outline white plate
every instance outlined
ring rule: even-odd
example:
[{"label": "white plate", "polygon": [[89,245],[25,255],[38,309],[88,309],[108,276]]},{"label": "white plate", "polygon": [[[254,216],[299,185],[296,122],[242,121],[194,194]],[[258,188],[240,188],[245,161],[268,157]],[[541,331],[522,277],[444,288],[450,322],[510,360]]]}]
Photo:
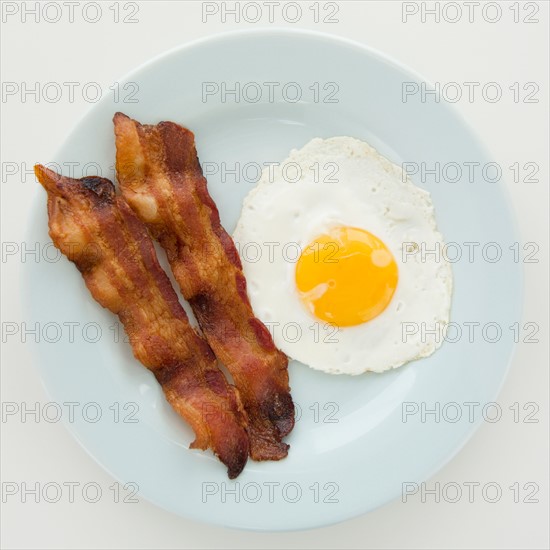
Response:
[{"label": "white plate", "polygon": [[[75,267],[63,258],[56,262],[27,263],[26,305],[28,321],[60,325],[63,336],[54,344],[42,339],[35,360],[53,401],[64,402],[99,403],[103,418],[91,423],[96,409],[87,407],[88,420],[79,412],[68,426],[87,451],[117,479],[138,484],[141,496],[174,513],[205,522],[248,529],[285,530],[323,526],[362,514],[401,495],[403,483],[425,481],[458,451],[480,421],[480,405],[472,422],[463,403],[493,401],[503,381],[513,349],[513,332],[508,328],[520,319],[521,271],[508,247],[518,240],[502,183],[486,183],[479,176],[470,184],[466,169],[457,183],[412,180],[432,193],[439,227],[448,243],[480,242],[473,263],[466,257],[455,263],[452,320],[466,329],[465,322],[498,323],[503,332],[499,342],[489,343],[478,328],[473,343],[465,331],[457,343],[446,342],[434,356],[382,375],[368,374],[360,377],[328,376],[297,363],[290,364],[292,392],[301,414],[289,439],[291,450],[284,462],[250,463],[236,482],[228,482],[224,467],[209,453],[186,450],[193,434],[169,407],[153,377],[133,359],[129,345],[115,341],[114,318],[93,301]],[[111,118],[118,109],[146,124],[171,119],[195,131],[200,159],[211,173],[213,166],[280,161],[315,136],[349,135],[368,141],[394,162],[458,163],[479,162],[482,166],[490,160],[456,112],[444,103],[402,101],[402,82],[422,82],[418,76],[362,45],[318,33],[281,30],[230,33],[181,47],[144,65],[121,82],[118,103],[111,97],[101,100],[78,125],[54,158],[70,176],[66,162],[78,162],[75,175],[81,177],[84,164],[93,162],[111,179],[115,152]],[[234,230],[243,197],[253,185],[251,172],[238,178],[220,172],[209,176],[209,185],[227,231]],[[456,411],[448,407],[439,422],[416,415],[403,419],[402,408],[406,401],[431,408],[457,402],[462,408],[462,419],[451,423]],[[29,241],[48,243],[45,195],[38,191]],[[239,84],[246,97],[203,95],[204,82]],[[500,243],[504,257],[493,264],[482,259],[479,247],[488,242]],[[137,403],[137,423],[122,422],[136,407],[127,403]],[[78,322],[71,342],[66,322]],[[49,324],[49,341],[57,339],[57,328]],[[299,88],[303,96],[299,102],[290,102]],[[136,88],[135,103],[123,102]],[[116,403],[120,404],[120,421],[114,419]],[[103,330],[100,339],[95,341],[97,325]],[[253,103],[259,88],[262,98]]]}]

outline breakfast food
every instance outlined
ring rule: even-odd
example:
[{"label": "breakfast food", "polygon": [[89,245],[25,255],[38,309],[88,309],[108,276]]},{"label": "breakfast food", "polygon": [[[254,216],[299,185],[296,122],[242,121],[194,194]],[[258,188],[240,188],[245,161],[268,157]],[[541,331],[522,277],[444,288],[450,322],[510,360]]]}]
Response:
[{"label": "breakfast food", "polygon": [[[250,301],[259,319],[272,325],[275,344],[289,356],[313,368],[332,374],[360,374],[367,371],[382,372],[435,352],[443,340],[437,330],[448,323],[451,299],[452,273],[444,255],[410,252],[442,250],[443,240],[437,229],[430,195],[405,178],[401,169],[384,158],[366,143],[346,136],[328,139],[314,139],[277,166],[266,168],[258,184],[246,197],[234,237],[242,256],[243,269],[249,284]],[[249,260],[243,252],[250,243],[265,246]],[[319,178],[320,171],[330,163],[332,178]],[[277,243],[268,251],[264,243]]]},{"label": "breakfast food", "polygon": [[196,438],[190,447],[201,449],[210,448],[227,467],[230,479],[237,477],[248,460],[249,448],[245,415],[238,395],[217,365],[214,355],[206,342],[193,329],[166,274],[159,265],[152,242],[145,227],[121,197],[115,195],[113,184],[108,180],[97,177],[86,177],[78,180],[62,176],[38,164],[35,168],[36,177],[47,191],[50,235],[54,243],[78,268],[95,300],[118,316],[128,335],[135,357],[155,375],[171,405],[193,428]]},{"label": "breakfast food", "polygon": [[294,426],[294,407],[290,392],[286,356],[276,348],[268,330],[254,315],[247,294],[246,284],[238,254],[231,238],[221,226],[217,208],[208,192],[197,155],[192,132],[172,122],[162,122],[156,125],[143,125],[118,112],[114,117],[116,145],[116,170],[121,191],[125,199],[166,251],[171,268],[185,298],[189,302],[207,340],[217,357],[227,368],[233,378],[247,413],[251,457],[256,460],[277,460],[287,456],[288,446],[282,440]]},{"label": "breakfast food", "polygon": [[[279,460],[287,456],[289,446],[282,440],[294,427],[294,405],[290,393],[287,355],[315,369],[332,374],[360,374],[367,371],[382,372],[435,352],[443,339],[437,328],[448,325],[453,275],[444,254],[433,253],[445,247],[435,219],[431,196],[407,179],[402,171],[366,143],[347,137],[313,140],[280,164],[266,168],[257,186],[246,197],[233,241],[221,225],[218,210],[207,189],[191,131],[170,121],[145,126],[121,113],[115,113],[116,168],[121,194],[117,196],[111,181],[98,177],[66,178],[38,164],[34,171],[48,194],[49,229],[54,244],[77,266],[95,300],[121,318],[136,358],[154,374],[171,406],[191,425],[196,437],[191,448],[211,449],[227,467],[230,479],[239,475],[250,456],[253,460]],[[163,246],[175,277],[203,332],[199,334],[191,325],[166,274],[159,265],[150,235]],[[236,386],[230,385],[216,360],[225,366]],[[321,169],[331,167],[329,178],[319,178]],[[252,244],[255,251],[251,257],[245,252]]]}]

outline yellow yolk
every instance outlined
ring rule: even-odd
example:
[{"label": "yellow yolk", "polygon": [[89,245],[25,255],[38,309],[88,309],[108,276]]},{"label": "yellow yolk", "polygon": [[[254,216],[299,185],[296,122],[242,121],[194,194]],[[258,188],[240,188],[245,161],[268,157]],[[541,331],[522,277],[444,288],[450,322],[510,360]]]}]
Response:
[{"label": "yellow yolk", "polygon": [[350,326],[364,323],[378,316],[390,303],[398,282],[398,269],[393,255],[382,241],[367,231],[352,227],[336,227],[327,234],[320,235],[304,249],[297,263],[295,276],[298,293],[303,304],[317,318],[339,326]]}]

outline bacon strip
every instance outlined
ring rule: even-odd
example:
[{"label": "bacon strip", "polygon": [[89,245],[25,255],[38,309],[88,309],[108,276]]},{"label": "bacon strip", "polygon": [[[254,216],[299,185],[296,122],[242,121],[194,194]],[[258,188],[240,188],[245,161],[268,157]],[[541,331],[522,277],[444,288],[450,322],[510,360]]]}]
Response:
[{"label": "bacon strip", "polygon": [[208,342],[219,360],[226,366],[233,378],[248,415],[251,457],[256,460],[279,460],[287,455],[289,446],[281,441],[292,429],[294,424],[294,405],[290,394],[286,356],[276,348],[268,330],[254,315],[246,291],[246,283],[237,251],[231,238],[221,226],[218,210],[209,193],[198,159],[192,132],[172,122],[162,122],[155,126],[143,125],[121,113],[116,113],[114,119],[117,152],[116,157],[117,176],[123,196],[166,251],[172,270],[184,296],[188,300]]},{"label": "bacon strip", "polygon": [[35,168],[36,177],[47,191],[50,235],[54,243],[78,268],[95,300],[118,316],[128,335],[135,357],[153,373],[162,387],[168,402],[193,428],[196,438],[190,448],[211,449],[227,467],[229,478],[235,478],[241,472],[248,458],[249,448],[245,414],[235,389],[227,383],[208,344],[193,329],[166,274],[159,265],[153,245],[145,227],[121,197],[115,195],[114,186],[109,180],[97,177],[88,177],[77,180],[62,176],[38,164]]}]

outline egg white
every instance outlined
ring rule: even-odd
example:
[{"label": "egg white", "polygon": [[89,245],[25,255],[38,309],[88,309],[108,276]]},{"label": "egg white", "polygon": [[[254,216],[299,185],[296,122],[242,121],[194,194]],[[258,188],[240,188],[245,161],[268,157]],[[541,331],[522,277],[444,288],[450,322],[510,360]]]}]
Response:
[{"label": "egg white", "polygon": [[[416,243],[426,250],[443,249],[443,239],[437,228],[430,194],[419,188],[406,178],[401,168],[391,163],[366,143],[350,137],[335,137],[328,139],[315,138],[301,149],[292,151],[287,159],[275,167],[266,168],[258,184],[245,198],[241,215],[234,234],[248,284],[248,292],[255,314],[271,329],[276,345],[289,356],[325,373],[357,375],[369,371],[382,372],[433,353],[442,344],[444,327],[449,322],[452,288],[452,271],[443,254],[403,254],[405,243]],[[380,238],[393,254],[399,270],[398,286],[388,307],[377,317],[363,324],[347,327],[332,327],[312,315],[300,301],[295,284],[295,269],[298,254],[316,237],[342,225],[365,229]]]}]

